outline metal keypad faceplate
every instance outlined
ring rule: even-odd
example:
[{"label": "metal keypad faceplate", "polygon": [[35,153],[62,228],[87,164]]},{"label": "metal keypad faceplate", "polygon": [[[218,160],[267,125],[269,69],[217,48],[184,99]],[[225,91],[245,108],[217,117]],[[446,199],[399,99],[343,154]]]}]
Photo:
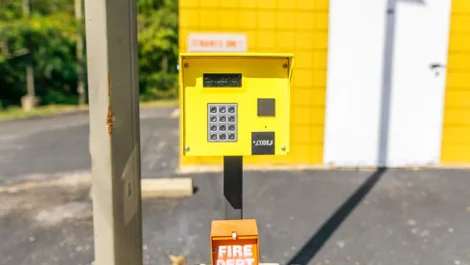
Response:
[{"label": "metal keypad faceplate", "polygon": [[238,128],[238,117],[238,113],[237,104],[233,103],[221,104],[209,103],[207,109],[208,117],[208,142],[237,142],[238,136],[237,132]]}]

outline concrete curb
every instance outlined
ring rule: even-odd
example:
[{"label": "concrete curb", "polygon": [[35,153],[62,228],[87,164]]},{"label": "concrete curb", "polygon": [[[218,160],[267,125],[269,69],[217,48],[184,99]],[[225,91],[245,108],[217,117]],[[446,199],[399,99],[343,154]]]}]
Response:
[{"label": "concrete curb", "polygon": [[178,108],[177,108],[170,114],[169,118],[174,119],[180,118],[179,117],[180,113],[180,109]]},{"label": "concrete curb", "polygon": [[[188,197],[193,195],[193,184],[191,178],[161,178],[157,179],[141,179],[141,195],[142,199],[163,198],[177,198]],[[89,198],[92,199],[92,186],[89,193]]]},{"label": "concrete curb", "polygon": [[164,197],[168,198],[183,197],[193,196],[193,184],[191,178],[163,178],[161,179],[141,179],[141,192],[143,198],[153,198]]}]

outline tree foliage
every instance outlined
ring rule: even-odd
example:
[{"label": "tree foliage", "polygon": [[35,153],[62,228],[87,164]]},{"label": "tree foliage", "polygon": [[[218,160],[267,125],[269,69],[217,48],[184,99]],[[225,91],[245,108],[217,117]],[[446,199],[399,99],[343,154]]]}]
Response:
[{"label": "tree foliage", "polygon": [[178,45],[178,20],[177,11],[178,5],[176,0],[139,0],[138,9],[139,47],[140,87],[143,94],[148,97],[163,97],[167,98],[176,96],[177,78],[176,69],[177,65]]},{"label": "tree foliage", "polygon": [[[24,19],[22,9],[23,5],[22,0],[0,0],[0,107],[13,104],[19,104],[21,98],[26,92],[26,65],[32,60],[35,72],[35,90],[42,104],[75,103],[77,99],[76,85],[78,80],[77,71],[76,46],[77,34],[85,35],[83,22],[77,23],[74,14],[74,0],[30,0],[30,19]],[[178,34],[177,0],[138,0],[139,59],[140,91],[143,98],[148,99],[154,99],[164,97],[175,97],[177,89],[177,75],[176,71]],[[26,40],[30,39],[29,51]]]}]

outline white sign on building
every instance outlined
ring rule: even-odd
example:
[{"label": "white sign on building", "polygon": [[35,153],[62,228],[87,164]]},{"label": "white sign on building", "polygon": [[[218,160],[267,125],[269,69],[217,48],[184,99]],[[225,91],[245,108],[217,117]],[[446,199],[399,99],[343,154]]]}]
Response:
[{"label": "white sign on building", "polygon": [[247,38],[245,34],[239,34],[205,33],[193,33],[188,35],[188,39],[187,48],[188,52],[247,52]]}]

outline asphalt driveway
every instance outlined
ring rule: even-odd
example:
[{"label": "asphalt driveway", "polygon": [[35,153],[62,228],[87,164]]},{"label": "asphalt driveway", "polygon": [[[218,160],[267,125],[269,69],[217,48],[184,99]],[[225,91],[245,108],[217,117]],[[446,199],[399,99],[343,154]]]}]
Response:
[{"label": "asphalt driveway", "polygon": [[[275,262],[283,265],[300,264],[327,265],[331,264],[380,265],[424,264],[429,265],[470,265],[470,191],[470,172],[461,170],[425,170],[417,171],[397,170],[375,171],[309,170],[305,171],[269,171],[245,172],[244,196],[245,218],[257,218],[260,235],[261,262]],[[75,186],[31,187],[15,191],[0,190],[0,265],[74,264],[79,265],[92,264],[94,255],[93,246],[92,204],[88,196],[89,187],[84,183]],[[85,174],[89,169],[87,114],[76,114],[50,118],[0,123],[0,186],[46,180],[74,174]],[[223,219],[222,180],[219,173],[190,174],[199,190],[194,196],[182,199],[156,199],[143,201],[144,263],[158,265],[171,264],[167,255],[181,255],[187,258],[187,264],[209,263],[209,237],[211,220]],[[171,109],[143,110],[142,121],[142,167],[144,177],[176,176],[178,127],[177,120],[170,118]]]}]

